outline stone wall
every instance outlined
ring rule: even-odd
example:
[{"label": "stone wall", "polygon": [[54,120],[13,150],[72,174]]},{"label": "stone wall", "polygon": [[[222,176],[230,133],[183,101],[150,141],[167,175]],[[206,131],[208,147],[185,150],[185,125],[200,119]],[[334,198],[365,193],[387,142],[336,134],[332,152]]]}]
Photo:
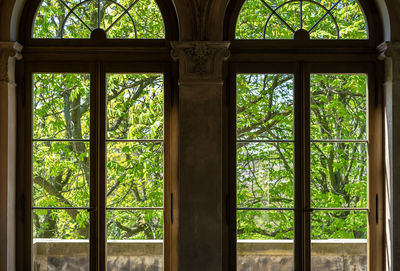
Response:
[{"label": "stone wall", "polygon": [[[87,241],[43,239],[35,239],[33,247],[35,271],[84,271],[88,270],[88,256],[89,246]],[[367,271],[367,244],[366,240],[329,240],[325,241],[312,241],[312,262],[313,270],[346,271]],[[293,243],[289,241],[278,240],[268,241],[240,240],[238,244],[238,271],[286,271],[293,270]],[[162,271],[162,257],[163,249],[161,240],[137,241],[109,241],[107,248],[108,255],[107,264],[109,271]]]}]

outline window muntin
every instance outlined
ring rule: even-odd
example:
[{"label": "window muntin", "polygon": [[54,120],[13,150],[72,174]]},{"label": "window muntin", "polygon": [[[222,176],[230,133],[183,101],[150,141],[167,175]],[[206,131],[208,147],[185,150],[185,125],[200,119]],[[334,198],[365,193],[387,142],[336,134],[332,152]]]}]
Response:
[{"label": "window muntin", "polygon": [[296,32],[303,29],[308,32],[310,39],[338,39],[363,40],[368,39],[368,27],[362,9],[356,0],[340,0],[336,1],[328,0],[293,0],[289,1],[275,0],[247,0],[243,5],[236,23],[235,39],[250,39],[255,40],[264,39],[268,40],[285,39],[293,39]]},{"label": "window muntin", "polygon": [[34,21],[32,36],[34,38],[61,39],[89,39],[92,32],[96,29],[103,29],[109,39],[161,39],[165,38],[163,18],[157,4],[154,0],[43,0],[38,9]]}]

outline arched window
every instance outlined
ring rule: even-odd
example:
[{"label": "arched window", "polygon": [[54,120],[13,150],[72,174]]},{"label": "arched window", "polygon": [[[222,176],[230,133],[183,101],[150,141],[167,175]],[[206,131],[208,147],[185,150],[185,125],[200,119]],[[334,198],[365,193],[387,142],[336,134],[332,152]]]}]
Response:
[{"label": "arched window", "polygon": [[94,29],[101,29],[105,31],[108,38],[119,39],[161,39],[165,37],[162,16],[157,4],[154,0],[118,1],[108,0],[104,1],[98,0],[77,1],[57,0],[47,0],[42,2],[37,12],[33,28],[33,38],[89,38]]},{"label": "arched window", "polygon": [[244,2],[237,21],[235,39],[292,39],[296,31],[303,29],[307,31],[311,39],[368,39],[368,34],[367,23],[366,23],[363,12],[357,1],[353,0],[327,1],[300,0],[282,1],[276,1],[251,0]]},{"label": "arched window", "polygon": [[230,109],[229,178],[231,208],[236,210],[235,215],[230,219],[231,233],[230,265],[232,270],[327,270],[355,268],[362,270],[380,270],[383,262],[383,249],[381,241],[383,233],[383,217],[378,211],[382,202],[383,173],[382,164],[382,106],[381,91],[377,83],[378,73],[375,48],[380,37],[379,26],[373,20],[373,8],[364,1],[296,1],[247,0],[233,2],[228,8],[232,15],[226,18],[226,39],[231,40],[230,81],[228,88]]},{"label": "arched window", "polygon": [[174,70],[169,55],[169,44],[172,38],[176,40],[176,20],[169,2],[151,0],[45,0],[29,2],[24,10],[20,39],[25,45],[25,57],[21,79],[25,85],[25,97],[20,106],[21,124],[19,128],[23,139],[19,156],[22,168],[19,178],[24,191],[25,209],[23,229],[25,244],[20,244],[25,258],[21,263],[21,270],[72,270],[78,267],[87,270],[121,270],[125,268],[148,268],[156,270],[169,270],[169,239],[171,228],[170,207],[171,171],[169,156],[174,146],[169,143],[172,118],[170,113],[173,106],[171,77]]}]

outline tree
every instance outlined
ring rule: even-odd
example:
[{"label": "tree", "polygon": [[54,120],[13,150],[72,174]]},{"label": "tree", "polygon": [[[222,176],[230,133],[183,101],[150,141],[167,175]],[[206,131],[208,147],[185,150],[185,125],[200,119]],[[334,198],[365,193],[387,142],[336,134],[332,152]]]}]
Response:
[{"label": "tree", "polygon": [[[294,206],[293,171],[294,125],[293,96],[294,76],[290,74],[238,74],[237,79],[237,197],[239,207],[266,207],[285,208]],[[33,151],[33,205],[41,207],[89,207],[90,163],[89,143],[90,137],[90,79],[88,74],[60,74],[42,73],[34,75],[34,136]],[[158,74],[108,74],[107,79],[107,186],[107,207],[163,207],[163,76]],[[149,0],[140,0],[131,8],[133,1],[125,0],[118,1],[120,6],[105,0],[99,10],[94,0],[83,3],[67,18],[69,10],[81,1],[44,0],[38,11],[33,30],[33,38],[89,38],[91,31],[99,26],[106,30],[108,38],[164,38],[162,19],[156,4]],[[366,139],[366,75],[318,74],[311,76],[311,139]],[[347,143],[313,142],[311,146],[311,181],[312,203],[314,207],[365,207],[367,180],[366,164],[367,148],[366,143]],[[236,32],[239,39],[292,39],[293,31],[301,28],[312,29],[310,36],[314,39],[337,39],[337,32],[331,16],[324,16],[326,10],[306,0],[303,7],[304,17],[301,21],[298,2],[290,2],[279,9],[280,18],[272,13],[270,7],[277,8],[284,1],[247,0],[244,5],[238,20]],[[163,239],[163,211],[107,211],[107,233],[109,239]],[[238,239],[292,239],[294,235],[293,211],[238,211]],[[86,210],[34,210],[33,219],[35,238],[89,238],[89,215]],[[347,211],[338,212],[320,212],[312,214],[312,238],[366,238],[366,214]],[[320,1],[336,18],[341,38],[363,39],[367,37],[365,21],[357,1],[344,0],[340,2]],[[256,139],[285,140],[285,142],[249,142]],[[151,139],[157,141],[125,142],[126,139]],[[273,15],[265,28],[266,18]],[[55,139],[63,141],[45,141],[41,139]],[[125,14],[121,6],[129,11]]]}]

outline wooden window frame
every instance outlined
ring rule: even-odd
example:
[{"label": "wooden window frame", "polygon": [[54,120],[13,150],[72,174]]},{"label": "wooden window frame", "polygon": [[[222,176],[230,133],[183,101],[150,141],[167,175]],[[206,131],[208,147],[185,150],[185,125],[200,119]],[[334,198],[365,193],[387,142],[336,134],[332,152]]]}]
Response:
[{"label": "wooden window frame", "polygon": [[295,74],[294,107],[295,147],[294,164],[295,208],[294,271],[311,271],[311,247],[310,224],[310,201],[310,121],[309,103],[310,93],[310,73],[362,73],[368,75],[367,116],[369,156],[368,161],[368,270],[384,270],[384,246],[383,242],[384,230],[384,176],[383,97],[383,65],[378,61],[376,48],[382,39],[382,29],[376,9],[368,0],[358,0],[368,23],[369,40],[302,40],[296,38],[292,40],[235,40],[236,21],[242,6],[246,0],[239,0],[230,2],[224,24],[225,29],[224,39],[231,41],[229,62],[226,66],[226,75],[228,79],[226,86],[227,106],[224,112],[226,120],[224,126],[227,139],[224,144],[224,154],[227,158],[224,169],[225,190],[227,197],[227,230],[226,264],[230,270],[237,270],[236,197],[236,74],[243,73],[256,73],[260,74],[277,73]]},{"label": "wooden window frame", "polygon": [[379,205],[383,203],[383,113],[382,98],[376,83],[376,70],[373,63],[328,63],[309,63],[305,62],[279,63],[270,62],[256,63],[241,63],[230,63],[230,81],[228,89],[229,95],[229,141],[228,145],[229,165],[228,190],[230,206],[229,230],[230,240],[229,262],[230,270],[236,270],[237,258],[236,215],[236,99],[236,74],[242,73],[267,74],[277,73],[294,74],[295,78],[294,95],[294,128],[295,132],[294,139],[294,212],[295,218],[294,257],[295,270],[311,270],[311,266],[310,189],[310,85],[310,75],[315,73],[330,74],[353,73],[366,74],[368,78],[367,108],[368,143],[369,154],[367,163],[368,169],[368,258],[368,270],[383,270],[383,213]]},{"label": "wooden window frame", "polygon": [[172,4],[165,1],[157,1],[164,20],[166,38],[158,40],[154,39],[114,39],[106,40],[96,37],[89,39],[32,39],[33,20],[41,0],[34,0],[27,3],[23,11],[20,29],[20,40],[24,47],[24,60],[17,65],[17,78],[18,84],[21,88],[17,95],[17,205],[17,270],[32,270],[32,136],[33,132],[32,81],[33,73],[85,73],[90,74],[90,106],[91,110],[90,119],[90,221],[90,270],[106,270],[106,200],[105,196],[106,160],[105,135],[106,101],[105,86],[107,73],[163,73],[164,81],[164,219],[164,271],[172,270],[177,261],[176,251],[177,223],[172,222],[172,193],[177,194],[178,158],[178,143],[176,139],[178,134],[178,105],[177,86],[178,67],[170,55],[170,41],[178,39],[177,22]]}]

